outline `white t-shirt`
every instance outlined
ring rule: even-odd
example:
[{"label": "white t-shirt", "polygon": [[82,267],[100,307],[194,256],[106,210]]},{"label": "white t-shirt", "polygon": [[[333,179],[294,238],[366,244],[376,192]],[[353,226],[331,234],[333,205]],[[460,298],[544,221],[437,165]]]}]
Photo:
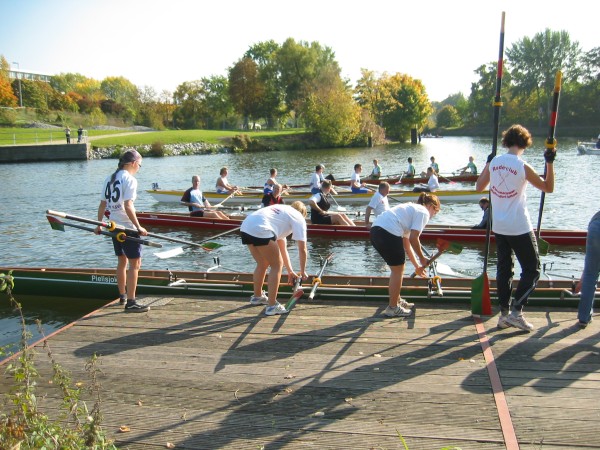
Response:
[{"label": "white t-shirt", "polygon": [[380,192],[376,192],[372,197],[368,205],[368,206],[372,208],[375,216],[379,216],[385,211],[390,209],[388,200],[387,196],[380,195]]},{"label": "white t-shirt", "polygon": [[410,202],[398,205],[384,212],[375,219],[373,226],[379,226],[395,236],[402,237],[408,237],[411,230],[422,231],[428,222],[430,217],[427,209],[422,205]]},{"label": "white t-shirt", "polygon": [[127,170],[120,170],[116,175],[115,180],[111,183],[112,174],[105,179],[102,190],[101,199],[106,201],[106,209],[110,214],[109,219],[120,225],[132,228],[136,228],[127,215],[124,208],[124,202],[128,200],[136,201],[137,193],[137,180]]},{"label": "white t-shirt", "polygon": [[262,208],[248,216],[242,223],[240,231],[244,232],[252,236],[259,238],[270,238],[274,237],[278,240],[287,237],[291,232],[293,240],[300,241],[307,241],[307,232],[306,221],[300,212],[288,205],[283,205],[279,204]]},{"label": "white t-shirt", "polygon": [[438,177],[434,174],[430,176],[428,180],[428,185],[430,192],[434,192],[440,188]]},{"label": "white t-shirt", "polygon": [[323,175],[316,173],[316,172],[312,174],[312,176],[309,188],[312,189],[317,188],[315,189],[320,189],[321,185],[321,184],[324,179]]},{"label": "white t-shirt", "polygon": [[351,176],[351,186],[353,186],[355,182],[356,183],[360,186],[360,176],[357,172],[353,172]]},{"label": "white t-shirt", "polygon": [[527,200],[526,191],[528,182],[525,177],[525,163],[519,156],[507,153],[494,158],[489,165],[490,177],[490,189],[492,204],[492,230],[496,233],[515,236],[527,233],[533,229],[526,204]]}]

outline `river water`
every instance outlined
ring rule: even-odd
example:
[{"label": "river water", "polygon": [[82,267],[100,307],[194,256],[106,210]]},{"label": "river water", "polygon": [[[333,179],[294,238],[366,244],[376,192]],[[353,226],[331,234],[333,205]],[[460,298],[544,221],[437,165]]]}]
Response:
[{"label": "river water", "polygon": [[[114,267],[116,262],[109,239],[83,231],[67,228],[65,233],[52,230],[45,217],[45,210],[52,209],[95,219],[103,179],[116,168],[116,160],[92,160],[76,162],[10,164],[2,166],[0,218],[0,267]],[[466,165],[469,155],[473,156],[480,171],[491,148],[491,139],[460,137],[423,139],[419,145],[405,144],[372,148],[289,151],[243,154],[234,153],[156,158],[144,158],[143,167],[138,174],[139,196],[135,204],[138,211],[184,211],[176,205],[156,203],[145,190],[157,183],[164,189],[184,189],[190,186],[192,175],[199,173],[203,190],[212,190],[220,168],[226,165],[229,169],[229,181],[240,186],[262,185],[268,177],[271,166],[278,169],[278,180],[283,183],[308,183],[317,163],[325,164],[325,174],[332,173],[337,177],[350,177],[355,163],[362,163],[364,176],[371,172],[373,159],[378,159],[385,175],[405,171],[407,158],[411,155],[418,172],[428,167],[430,157],[434,155],[443,175]],[[597,197],[592,193],[597,185],[597,156],[578,156],[576,139],[559,139],[555,192],[545,196],[542,228],[584,229],[598,207]],[[336,255],[331,273],[387,275],[386,266],[368,242],[343,239],[310,238],[308,243],[309,253],[308,273],[316,273],[321,258],[332,252]],[[253,261],[237,234],[218,239],[224,245],[218,254],[190,251],[171,259],[161,260],[152,255],[152,249],[144,248],[143,268],[179,270],[205,270],[214,264],[213,258],[218,255],[221,263],[227,270],[253,271]],[[579,275],[584,259],[583,247],[568,248],[551,246],[549,254],[542,261],[553,265],[552,272],[566,276]],[[481,273],[484,256],[484,246],[471,244],[459,255],[444,255],[440,260],[456,271],[471,276],[477,276]],[[472,225],[481,221],[481,211],[476,203],[462,204],[442,204],[442,211],[430,223]],[[187,240],[200,240],[218,232],[192,230],[156,228],[151,230]],[[543,172],[543,138],[535,138],[533,147],[527,150],[524,157],[538,171]],[[529,209],[535,226],[537,222],[540,199],[539,191],[529,188]],[[42,321],[49,317],[39,305],[31,307],[33,316],[39,308]],[[495,273],[493,247],[488,261],[490,274]],[[296,245],[289,245],[292,262],[297,267]],[[81,315],[79,309],[72,315],[61,316],[66,322]],[[8,339],[0,329],[0,347]],[[461,184],[453,184],[449,188],[466,188]],[[364,211],[364,206],[347,208]],[[7,312],[0,308],[0,320]]]}]

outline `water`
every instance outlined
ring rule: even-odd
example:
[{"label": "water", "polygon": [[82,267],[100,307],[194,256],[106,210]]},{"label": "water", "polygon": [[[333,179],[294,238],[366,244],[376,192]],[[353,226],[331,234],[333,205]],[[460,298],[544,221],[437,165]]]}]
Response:
[{"label": "water", "polygon": [[[57,267],[114,267],[116,262],[109,239],[86,232],[69,228],[63,233],[52,230],[45,217],[45,210],[52,209],[95,219],[103,180],[116,166],[116,160],[94,160],[77,162],[11,164],[2,166],[0,218],[0,266]],[[453,137],[440,139],[424,139],[416,147],[409,144],[359,149],[336,149],[237,154],[225,154],[156,158],[145,158],[143,167],[137,175],[139,183],[139,196],[135,204],[138,211],[173,211],[178,206],[156,203],[145,190],[157,183],[164,189],[183,189],[191,186],[191,176],[199,173],[203,190],[211,190],[222,166],[230,168],[229,181],[240,186],[262,185],[267,178],[271,167],[278,168],[278,181],[291,184],[308,182],[316,164],[323,163],[328,173],[341,177],[350,176],[355,163],[362,163],[365,176],[372,170],[372,159],[378,159],[385,175],[405,171],[407,157],[412,156],[418,172],[428,166],[430,156],[435,156],[443,175],[466,165],[469,155],[473,155],[480,171],[491,148],[491,139]],[[546,228],[584,229],[598,207],[598,202],[592,192],[597,183],[596,156],[578,156],[576,140],[564,138],[559,141],[555,193],[546,195],[542,226]],[[309,238],[308,273],[316,273],[321,257],[333,252],[336,258],[330,272],[361,275],[387,275],[383,262],[368,242],[341,239]],[[160,260],[152,255],[152,250],[144,248],[143,268],[179,270],[204,270],[213,265],[213,253],[191,251],[172,259]],[[254,266],[251,256],[236,234],[218,239],[226,246],[219,250],[220,263],[226,268],[239,271],[251,271]],[[553,273],[579,276],[583,263],[583,248],[552,247],[542,262],[553,263]],[[458,255],[444,255],[440,261],[466,275],[477,276],[481,273],[484,256],[484,245],[469,245]],[[477,204],[442,204],[442,211],[430,223],[472,225],[480,222],[481,212]],[[151,230],[187,240],[200,240],[218,232],[212,231],[156,228]],[[526,150],[525,159],[538,171],[543,172],[543,139],[537,138],[532,149]],[[528,191],[529,207],[533,222],[537,223],[540,192],[532,188]],[[290,244],[290,253],[293,264],[297,267],[297,254],[295,244]],[[493,276],[495,259],[492,251],[489,261],[489,270]],[[460,183],[450,188],[463,188]],[[408,262],[407,271],[413,271]]]}]

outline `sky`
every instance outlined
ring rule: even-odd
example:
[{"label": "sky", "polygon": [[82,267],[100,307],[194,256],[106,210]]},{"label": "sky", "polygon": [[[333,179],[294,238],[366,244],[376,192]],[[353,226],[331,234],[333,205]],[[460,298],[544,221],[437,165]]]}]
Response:
[{"label": "sky", "polygon": [[480,65],[498,61],[501,14],[505,12],[505,50],[526,36],[530,38],[548,28],[553,31],[568,31],[572,41],[578,41],[583,52],[599,46],[597,8],[588,0],[559,1],[555,0],[424,0],[408,2],[403,0],[306,0],[302,1],[260,0],[255,2],[231,0],[0,0],[0,53],[10,63],[17,62],[20,69],[52,75],[63,73],[78,73],[100,81],[108,76],[123,76],[137,86],[152,86],[159,95],[163,90],[174,91],[181,83],[215,75],[227,75],[227,70],[239,60],[251,45],[272,39],[281,45],[289,37],[298,41],[317,42],[332,49],[341,68],[342,76],[354,84],[360,77],[361,67],[379,73],[403,73],[422,81],[431,100],[440,101],[457,92],[469,95],[471,83],[478,80],[474,72]]}]

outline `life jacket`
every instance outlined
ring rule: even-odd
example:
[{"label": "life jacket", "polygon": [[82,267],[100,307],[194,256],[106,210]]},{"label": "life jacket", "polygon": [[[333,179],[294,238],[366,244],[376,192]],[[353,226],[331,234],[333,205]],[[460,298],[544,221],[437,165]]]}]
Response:
[{"label": "life jacket", "polygon": [[[324,211],[328,211],[330,209],[331,205],[327,199],[327,197],[322,191],[320,192],[321,198],[319,202],[317,202],[317,206],[322,210]],[[321,216],[320,215],[319,211],[316,210],[311,208],[311,221],[313,216],[313,215],[317,216]]]}]

